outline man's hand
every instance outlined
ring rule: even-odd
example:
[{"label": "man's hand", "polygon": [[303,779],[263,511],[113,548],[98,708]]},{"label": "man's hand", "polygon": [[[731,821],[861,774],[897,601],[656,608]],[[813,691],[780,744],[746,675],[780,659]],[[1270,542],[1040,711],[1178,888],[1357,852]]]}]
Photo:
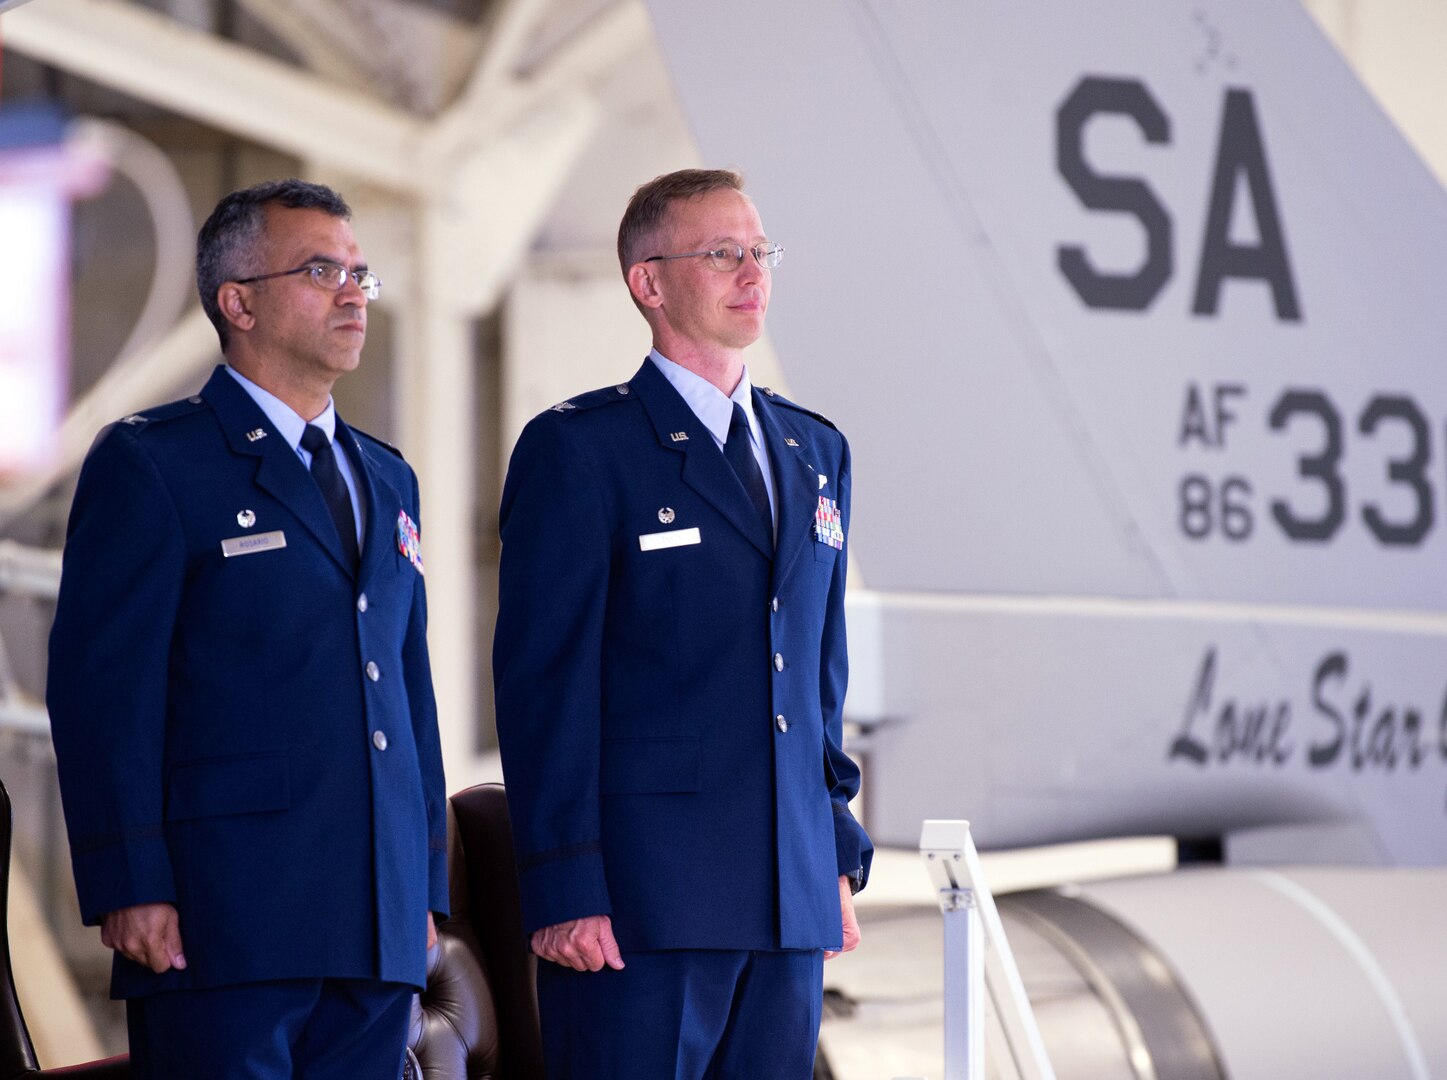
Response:
[{"label": "man's hand", "polygon": [[596,915],[573,920],[539,929],[531,936],[531,949],[538,957],[580,971],[599,971],[605,965],[619,971],[625,966],[611,928],[611,919],[605,915]]},{"label": "man's hand", "polygon": [[843,935],[842,948],[838,951],[825,950],[824,957],[827,961],[840,953],[852,951],[860,944],[861,932],[856,918],[850,886],[850,877],[842,874],[839,878],[839,885]]},{"label": "man's hand", "polygon": [[434,917],[432,912],[428,910],[427,917],[427,948],[429,951],[436,945],[438,937]]},{"label": "man's hand", "polygon": [[119,909],[105,914],[102,925],[101,940],[104,945],[159,974],[173,968],[180,970],[187,968],[179,928],[179,917],[176,908],[168,903],[150,903]]}]

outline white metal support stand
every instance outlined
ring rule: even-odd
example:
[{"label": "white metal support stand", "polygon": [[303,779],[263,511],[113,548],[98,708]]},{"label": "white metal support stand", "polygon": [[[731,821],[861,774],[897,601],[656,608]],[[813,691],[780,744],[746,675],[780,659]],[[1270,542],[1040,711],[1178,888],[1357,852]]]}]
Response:
[{"label": "white metal support stand", "polygon": [[950,887],[939,891],[944,925],[944,1028],[945,1080],[984,1080],[984,1007],[985,1003],[983,930],[973,889]]},{"label": "white metal support stand", "polygon": [[937,891],[944,922],[944,1080],[985,1080],[986,998],[992,1003],[1005,1055],[997,1072],[1002,1076],[1030,1080],[1054,1080],[1054,1075],[992,896],[986,884],[967,821],[926,820],[921,833],[920,850]]}]

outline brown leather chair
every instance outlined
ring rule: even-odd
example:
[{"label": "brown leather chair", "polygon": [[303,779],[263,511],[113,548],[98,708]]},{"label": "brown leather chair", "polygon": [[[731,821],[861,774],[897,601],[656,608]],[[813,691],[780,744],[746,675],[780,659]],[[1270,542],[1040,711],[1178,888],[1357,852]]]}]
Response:
[{"label": "brown leather chair", "polygon": [[544,1080],[536,991],[535,962],[523,933],[513,844],[504,790],[501,784],[484,784],[462,791],[449,799],[449,871],[451,916],[438,929],[438,943],[429,955],[427,989],[415,998],[408,1044],[426,1080]]},{"label": "brown leather chair", "polygon": [[13,821],[11,800],[0,782],[0,936],[3,947],[3,963],[0,967],[0,1080],[19,1080],[23,1078],[73,1077],[88,1080],[129,1080],[131,1073],[128,1056],[124,1055],[100,1061],[54,1069],[40,1069],[18,999],[11,965],[8,935],[8,888]]}]

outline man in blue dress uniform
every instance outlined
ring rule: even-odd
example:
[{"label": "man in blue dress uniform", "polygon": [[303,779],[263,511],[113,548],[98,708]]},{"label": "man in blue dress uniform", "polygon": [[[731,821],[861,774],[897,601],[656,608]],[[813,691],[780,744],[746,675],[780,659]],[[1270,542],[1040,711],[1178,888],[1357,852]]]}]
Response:
[{"label": "man in blue dress uniform", "polygon": [[654,349],[632,380],[563,401],[529,422],[512,456],[503,496],[500,606],[494,649],[498,726],[518,855],[525,922],[536,955],[548,1074],[577,1080],[808,1080],[821,1012],[822,960],[858,942],[851,896],[864,882],[873,848],[847,807],[860,775],[840,746],[847,665],[843,612],[851,464],[847,442],[827,419],[750,382],[742,352],[760,336],[781,248],[767,240],[756,209],[731,171],[687,170],[657,178],[636,192],[620,226],[618,255],[633,299],[652,329]]},{"label": "man in blue dress uniform", "polygon": [[292,180],[237,191],[221,202],[198,235],[197,286],[227,358],[197,396],[126,417],[102,432],[83,467],[71,515],[50,652],[48,700],[81,911],[115,953],[112,993],[127,999],[133,1070],[142,1080],[394,1080],[400,1073],[411,994],[422,983],[436,913],[447,911],[445,802],[438,730],[428,659],[417,480],[395,449],[343,424],[330,398],[336,379],[359,364],[368,308],[380,288],[353,236],[347,204],[328,188]]}]

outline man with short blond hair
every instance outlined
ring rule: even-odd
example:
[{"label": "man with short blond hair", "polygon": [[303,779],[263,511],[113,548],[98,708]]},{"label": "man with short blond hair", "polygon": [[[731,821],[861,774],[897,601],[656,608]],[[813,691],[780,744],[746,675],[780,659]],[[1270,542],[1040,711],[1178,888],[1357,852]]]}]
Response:
[{"label": "man with short blond hair", "polygon": [[657,178],[636,192],[619,229],[618,254],[631,296],[650,326],[654,349],[630,381],[562,401],[528,424],[511,459],[502,502],[501,591],[494,655],[498,725],[520,869],[525,926],[539,959],[538,982],[549,1076],[589,1080],[806,1080],[811,1074],[821,1010],[823,959],[858,943],[851,894],[864,883],[873,848],[848,808],[860,774],[840,745],[847,664],[843,610],[851,471],[848,444],[828,420],[750,382],[743,351],[761,335],[781,247],[769,240],[736,172],[686,169]]}]

